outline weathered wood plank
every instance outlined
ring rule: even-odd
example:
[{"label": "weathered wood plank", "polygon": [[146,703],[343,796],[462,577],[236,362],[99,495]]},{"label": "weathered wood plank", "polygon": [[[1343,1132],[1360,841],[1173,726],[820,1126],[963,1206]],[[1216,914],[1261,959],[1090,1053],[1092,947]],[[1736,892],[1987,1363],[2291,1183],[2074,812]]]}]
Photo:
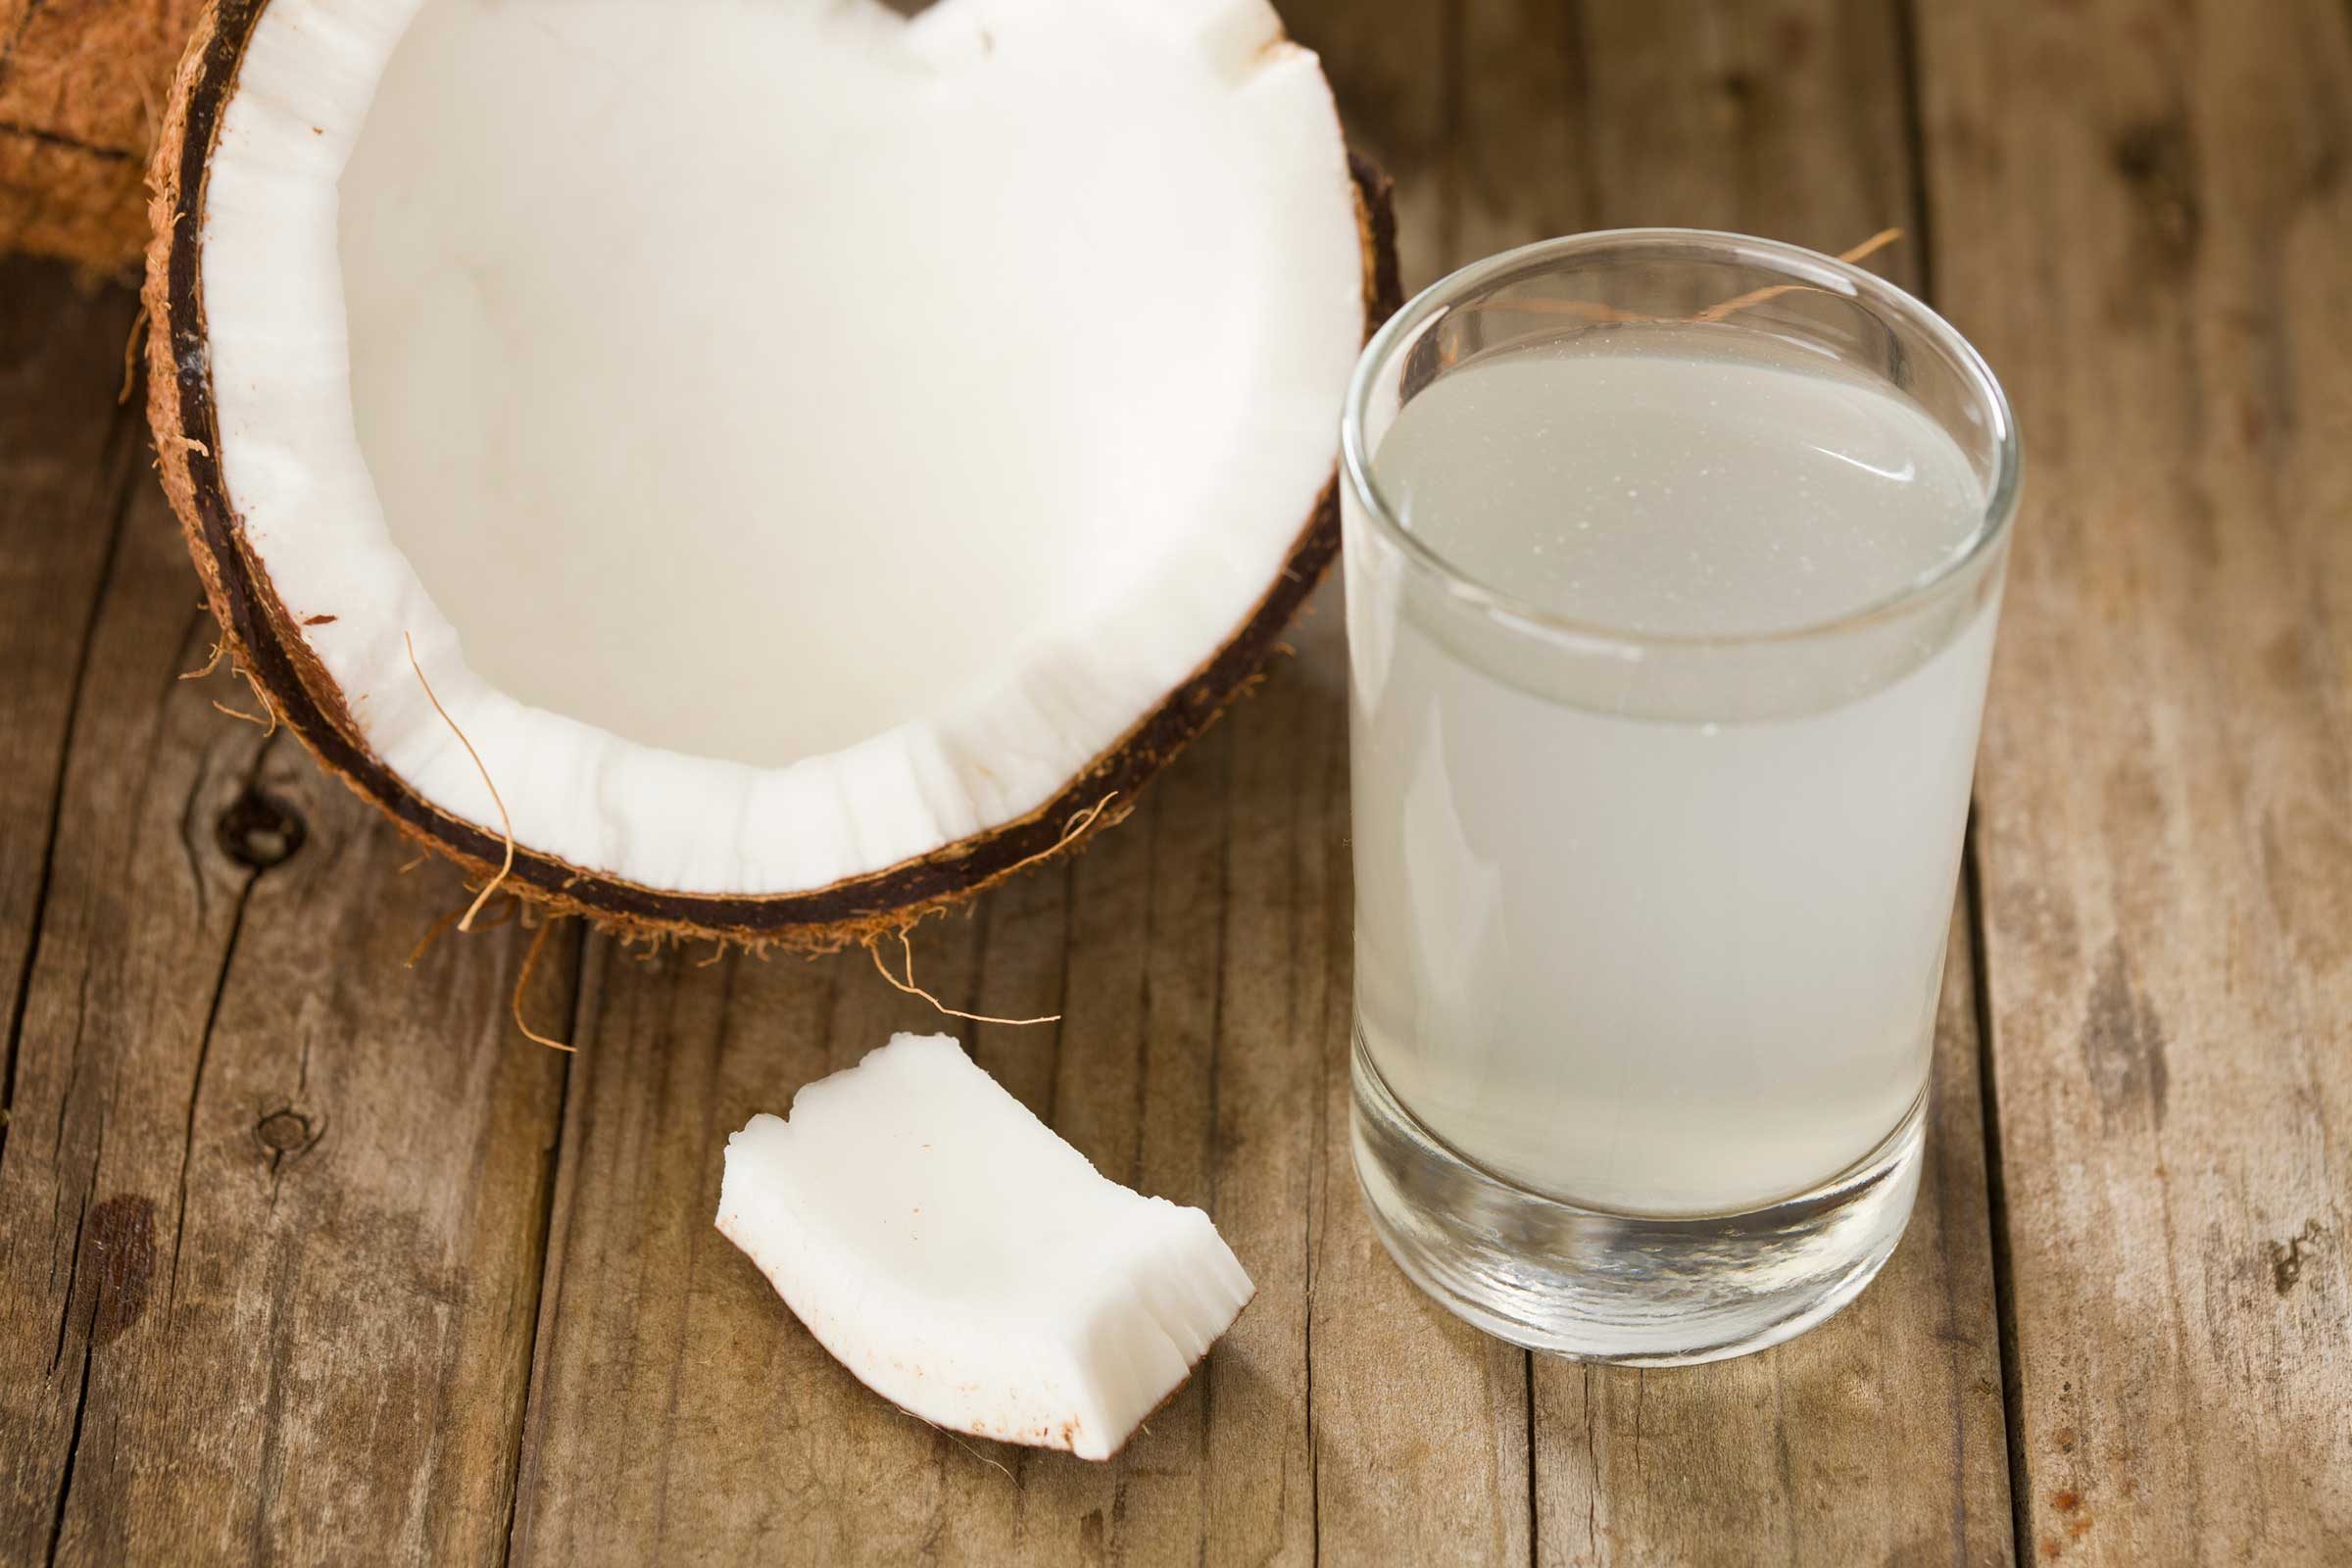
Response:
[{"label": "weathered wood plank", "polygon": [[[1895,7],[1881,0],[1712,0],[1662,8],[1633,0],[1582,0],[1582,100],[1577,118],[1591,226],[1681,225],[1753,232],[1836,253],[1886,225],[1912,222],[1915,203],[1908,164],[1903,65]],[[1891,274],[1909,278],[1916,252],[1907,246],[1881,263]]]},{"label": "weathered wood plank", "polygon": [[2004,376],[2023,419],[2029,469],[1980,787],[1981,863],[2032,1555],[2084,1562],[2341,1563],[2352,1550],[2352,20],[2338,4],[2098,4],[1919,7],[1940,302]]},{"label": "weathered wood plank", "polygon": [[[496,1557],[525,1371],[561,1063],[511,1040],[504,1007],[520,949],[514,933],[450,944],[408,976],[399,960],[456,892],[445,878],[393,876],[406,853],[341,786],[322,780],[288,741],[217,714],[212,702],[250,703],[227,674],[182,683],[178,672],[204,661],[208,628],[172,519],[140,472],[94,628],[63,783],[38,942],[26,985],[0,1184],[0,1558],[13,1562],[224,1561],[272,1556],[447,1562]],[[117,340],[98,344],[99,426],[112,422]]]},{"label": "weathered wood plank", "polygon": [[1446,220],[1438,253],[1424,260],[1439,271],[1531,241],[1588,229],[1601,190],[1600,142],[1592,122],[1594,61],[1587,6],[1531,0],[1463,0],[1458,11],[1459,39],[1446,79],[1456,110],[1442,184]]},{"label": "weathered wood plank", "polygon": [[[1290,1371],[1282,1416],[1311,1422],[1312,1537],[1298,1546],[1333,1561],[1524,1562],[1529,1523],[1525,1358],[1434,1309],[1382,1256],[1358,1199],[1348,1152],[1352,932],[1348,830],[1345,628],[1335,587],[1294,634],[1300,655],[1233,717],[1236,787],[1221,991],[1225,1001],[1216,1082],[1221,1139],[1239,1146],[1219,1176],[1219,1215],[1264,1238],[1246,1257],[1271,1255],[1307,1290],[1306,1311],[1242,1329],[1272,1329],[1257,1359]],[[1211,1378],[1248,1374],[1220,1359]],[[1226,1417],[1224,1383],[1213,1382],[1220,1421]],[[1254,1260],[1264,1303],[1269,1270]]]},{"label": "weathered wood plank", "polygon": [[[1330,1072],[1343,1072],[1344,970],[1334,990],[1340,722],[1336,617],[1316,653],[1278,671],[1262,694],[1177,763],[1120,829],[1077,860],[999,893],[971,919],[930,923],[915,934],[921,980],[955,1004],[999,1014],[1062,1009],[1060,1026],[960,1025],[885,987],[862,952],[811,964],[735,959],[703,971],[673,956],[647,964],[607,952],[573,1100],[515,1555],[523,1561],[758,1552],[837,1560],[915,1554],[975,1561],[1311,1559],[1317,1499],[1306,1393],[1311,1226],[1326,1161],[1316,1136]],[[1203,1372],[1108,1466],[953,1439],[896,1413],[836,1367],[710,1225],[724,1135],[759,1108],[781,1108],[799,1083],[853,1060],[896,1028],[957,1031],[991,1070],[1112,1176],[1210,1209],[1257,1280],[1260,1296]],[[1524,1415],[1513,1416],[1513,1453],[1523,1474]],[[1387,1442],[1423,1441],[1384,1420]]]},{"label": "weathered wood plank", "polygon": [[1320,57],[1350,144],[1376,161],[1392,179],[1405,292],[1433,279],[1457,247],[1449,170],[1459,139],[1460,34],[1451,6],[1418,5],[1399,0],[1350,4],[1346,0],[1289,0],[1278,8],[1291,34]]},{"label": "weathered wood plank", "polygon": [[[1132,820],[1073,863],[997,894],[971,921],[933,922],[916,934],[922,982],[956,1004],[998,1013],[1063,1007],[1059,1028],[958,1024],[885,987],[862,952],[809,964],[730,958],[708,970],[675,954],[646,963],[602,945],[583,1055],[575,1073],[516,1542],[518,1561],[763,1553],[841,1560],[916,1553],[973,1561],[1311,1559],[1320,1491],[1326,1532],[1370,1544],[1376,1492],[1433,1547],[1460,1540],[1466,1492],[1485,1509],[1472,1544],[1526,1556],[1524,1363],[1420,1302],[1370,1243],[1327,1114],[1345,1115],[1346,992],[1338,617],[1321,615],[1305,654],[1157,784]],[[958,1031],[990,1069],[1114,1177],[1211,1209],[1257,1280],[1260,1296],[1206,1369],[1108,1466],[953,1439],[897,1414],[837,1368],[710,1225],[725,1133],[900,1029]],[[1417,1420],[1348,1392],[1367,1379],[1410,1390]],[[1486,1456],[1474,1474],[1459,1472],[1431,1416],[1451,1410],[1460,1451]],[[1307,1397],[1309,1310],[1323,1381]],[[1337,1265],[1340,1294],[1309,1282]],[[1377,1265],[1330,1264],[1335,1248]]]},{"label": "weathered wood plank", "polygon": [[[1313,1313],[1309,1346],[1322,1556],[1336,1563],[1525,1563],[1533,1522],[1529,1360],[1525,1352],[1476,1332],[1423,1296],[1393,1263],[1373,1233],[1356,1186],[1349,1145],[1352,954],[1351,868],[1348,842],[1344,636],[1337,603],[1301,634],[1303,672],[1329,685],[1323,710],[1336,731],[1322,755],[1325,777],[1300,779],[1301,793],[1322,792],[1335,827],[1324,843],[1335,918],[1322,933],[1329,955],[1316,960],[1328,973],[1319,1013],[1294,1026],[1320,1043],[1322,1069],[1316,1137],[1323,1168],[1313,1226]],[[1263,753],[1278,758],[1276,731],[1267,732]]]},{"label": "weathered wood plank", "polygon": [[1906,1239],[1877,1282],[1832,1322],[1765,1354],[1704,1368],[1658,1372],[1538,1364],[1539,1537],[1544,1561],[1576,1564],[1766,1561],[1985,1564],[2010,1560],[2012,1538],[1991,1285],[1972,956],[1963,909],[1948,957],[1935,1066],[1935,1113],[1922,1191]]},{"label": "weathered wood plank", "polygon": [[[1288,1034],[1316,1053],[1316,1075],[1266,1086],[1291,1105],[1288,1125],[1269,1123],[1266,1135],[1314,1150],[1308,1315],[1297,1347],[1313,1445],[1314,1554],[1334,1562],[1525,1562],[1532,1523],[1527,1356],[1471,1330],[1423,1298],[1386,1257],[1361,1207],[1348,1148],[1352,931],[1346,750],[1346,669],[1341,594],[1333,582],[1292,635],[1300,655],[1234,722],[1238,767],[1269,778],[1283,769],[1301,823],[1293,855],[1322,859],[1290,867],[1288,877],[1318,892],[1288,906],[1314,913],[1290,925],[1281,954],[1253,940],[1239,955],[1281,958],[1294,978]],[[1477,138],[1465,128],[1522,111],[1532,118],[1548,113],[1559,84],[1542,71],[1558,21],[1542,7],[1316,4],[1284,7],[1297,36],[1322,54],[1353,139],[1382,161],[1397,181],[1398,250],[1408,295],[1469,257],[1513,241],[1493,239],[1498,204],[1526,220],[1530,202],[1546,203],[1571,145],[1565,135]],[[1493,154],[1492,168],[1469,164],[1482,151]]]},{"label": "weathered wood plank", "polygon": [[[12,677],[0,686],[0,993],[6,1120],[0,1120],[0,1202],[6,1201],[7,1142],[18,1125],[45,1132],[21,1092],[18,1054],[29,970],[38,946],[55,843],[57,793],[100,586],[135,475],[130,417],[117,410],[120,371],[110,372],[110,351],[126,337],[135,307],[126,296],[78,289],[63,269],[19,261],[0,268],[0,653]],[[36,1402],[21,1385],[6,1404],[8,1481],[0,1498],[0,1540],[9,1555],[29,1558],[45,1549],[56,1516],[54,1485],[70,1444],[73,1402],[64,1393]],[[28,1264],[0,1271],[13,1296],[29,1297],[39,1278]],[[42,1260],[51,1302],[60,1304],[50,1258]],[[63,1360],[62,1342],[44,1360]]]},{"label": "weathered wood plank", "polygon": [[[1812,1334],[1757,1357],[1659,1373],[1535,1361],[1538,1558],[1558,1564],[1790,1561],[2003,1562],[2012,1538],[1966,921],[1956,929],[1938,1048],[1928,1169],[1911,1230],[1887,1270],[1854,1305]],[[1549,93],[1482,78],[1471,99],[1531,106],[1532,114],[1472,117],[1461,165],[1505,172],[1474,187],[1482,245],[1515,244],[1554,228],[1669,224],[1742,229],[1837,251],[1888,224],[1914,225],[1901,37],[1893,8],[1864,0],[1775,0],[1769,5],[1650,6],[1591,0],[1577,7],[1563,47],[1492,53],[1497,69],[1557,83]],[[1509,181],[1531,146],[1582,200]],[[1881,263],[1900,280],[1917,284],[1918,251],[1899,247]],[[1570,104],[1572,158],[1543,152],[1561,137],[1559,104]],[[1514,230],[1508,205],[1522,187],[1527,210]]]},{"label": "weathered wood plank", "polygon": [[[137,452],[106,401],[122,302],[77,303],[54,276],[14,269],[0,284],[0,970],[24,1013],[0,1165],[0,1556],[491,1555],[532,1313],[543,1333],[514,1553],[567,1561],[715,1553],[977,1560],[1517,1557],[1528,1549],[1528,1363],[1428,1308],[1370,1244],[1346,1165],[1346,867],[1336,758],[1336,619],[1096,850],[920,936],[924,981],[981,1011],[1067,1010],[1059,1030],[946,1026],[864,965],[639,963],[599,945],[543,1303],[532,1262],[562,1065],[514,1045],[499,1023],[514,936],[446,945],[412,982],[392,966],[447,895],[291,753],[210,712],[230,684],[171,682],[203,641],[168,525],[142,488],[95,634],[52,849],[51,813],[97,577]],[[1986,743],[1982,856],[2033,1551],[2071,1560],[2323,1561],[2352,1534],[2352,1296],[2343,1259],[2352,865],[2352,560],[2346,155],[2352,53],[2340,8],[2180,9],[1920,8],[1939,302],[1993,355],[2024,412],[2035,467]],[[1266,1291],[1210,1369],[1112,1466],[955,1443],[878,1405],[818,1351],[709,1225],[723,1132],[899,1027],[958,1027],[982,1060],[1116,1176],[1216,1208]],[[1293,24],[1329,57],[1363,139],[1402,175],[1412,279],[1523,237],[1608,221],[1718,222],[1836,247],[1907,213],[1899,60],[1884,7],[1805,4],[1654,12],[1452,7],[1309,9]],[[1998,1559],[2008,1550],[1967,991],[1947,990],[1931,1182],[1905,1249],[1863,1301],[1817,1334],[1750,1362],[1668,1375],[1533,1367],[1535,1548],[1545,1560]],[[307,841],[274,863],[290,815]]]},{"label": "weathered wood plank", "polygon": [[[572,1093],[515,1538],[515,1561],[642,1560],[759,1553],[780,1560],[893,1560],[926,1552],[956,1561],[1061,1560],[1110,1540],[1120,1500],[1100,1488],[1112,1469],[941,1435],[874,1398],[791,1319],[764,1281],[711,1227],[725,1137],[757,1110],[783,1110],[799,1084],[850,1064],[895,1030],[958,1032],[999,1078],[1042,1114],[1060,1119],[1062,1094],[1102,1068],[1057,1060],[1055,1026],[1014,1030],[951,1021],[885,985],[862,951],[815,961],[731,957],[708,969],[675,953],[648,961],[597,943],[589,1022]],[[1007,889],[973,917],[931,922],[917,933],[918,980],[956,1005],[1029,1013],[1055,1007],[1062,950],[1081,959],[1093,944],[1062,938],[1064,899],[1093,915],[1070,926],[1141,950],[1132,933],[1164,808],[1204,755],[1197,750],[1135,819],[1081,860]],[[1073,964],[1067,1009],[1106,1055],[1127,1104],[1139,1097],[1141,966],[1131,964],[1097,983]],[[1145,1134],[1141,1119],[1070,1117],[1081,1146],[1114,1174],[1135,1174]],[[1164,1466],[1139,1462],[1186,1419],[1189,1390],[1118,1462],[1164,1481]],[[1065,889],[1104,865],[1115,871],[1103,908]],[[1197,1496],[1165,1512],[1191,1536],[1200,1520]],[[1001,959],[978,985],[974,958],[984,940]],[[1031,1499],[1031,1488],[1087,1506],[1051,1509]]]},{"label": "weathered wood plank", "polygon": [[203,831],[240,793],[260,755],[259,733],[215,715],[195,683],[177,686],[175,673],[203,658],[192,573],[147,546],[157,512],[136,507],[97,629],[61,807],[41,930],[19,1034],[7,1144],[0,1155],[0,1275],[12,1283],[0,1306],[0,1401],[11,1436],[1,1495],[10,1558],[41,1561],[64,1525],[93,1394],[103,1418],[137,1401],[118,1376],[132,1365],[139,1340],[162,1348],[171,1340],[173,1243],[182,1201],[177,1160],[216,987],[253,873],[205,842]]},{"label": "weathered wood plank", "polygon": [[772,1332],[773,1299],[754,1271],[728,1268],[730,1250],[710,1227],[723,1139],[755,1107],[779,1106],[795,1085],[826,1072],[837,974],[792,962],[757,966],[732,956],[706,970],[681,954],[643,963],[603,939],[589,943],[582,1025],[568,1098],[512,1550],[513,1561],[660,1561],[659,1544],[704,1531],[716,1510],[737,1555],[762,1551],[777,1560],[820,1560],[865,1530],[890,1543],[889,1478],[866,1475],[854,1448],[858,1435],[829,1421],[831,1407],[851,1400],[824,1381],[838,1372],[809,1340]]},{"label": "weathered wood plank", "polygon": [[76,284],[64,268],[20,261],[0,269],[0,664],[10,675],[0,686],[0,1028],[8,1029],[0,1072],[12,1061],[24,984],[33,951],[53,838],[54,808],[72,711],[105,567],[142,460],[135,411],[117,408],[120,373],[113,358],[129,332],[135,304],[122,292],[95,293]]}]

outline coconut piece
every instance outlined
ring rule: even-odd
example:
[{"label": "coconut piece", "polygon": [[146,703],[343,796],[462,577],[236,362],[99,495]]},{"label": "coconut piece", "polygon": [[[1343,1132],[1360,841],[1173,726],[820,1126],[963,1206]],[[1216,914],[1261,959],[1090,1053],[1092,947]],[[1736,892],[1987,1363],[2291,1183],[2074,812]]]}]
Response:
[{"label": "coconut piece", "polygon": [[1251,1298],[1254,1287],[1204,1212],[1113,1184],[966,1056],[952,1037],[900,1034],[854,1066],[799,1090],[788,1120],[761,1113],[729,1138],[716,1225],[765,1275],[817,1341],[872,1390],[927,1422],[984,1437],[1107,1458],[1177,1387]]},{"label": "coconut piece", "polygon": [[96,5],[13,4],[0,9],[0,255],[16,251],[56,255],[106,275],[126,271],[136,263],[149,237],[144,171],[173,70],[189,36],[202,0],[110,0]]},{"label": "coconut piece", "polygon": [[1060,848],[1073,821],[1114,822],[1134,791],[1242,688],[1336,551],[1336,414],[1355,353],[1396,294],[1382,185],[1349,160],[1322,71],[1261,0],[943,0],[909,22],[872,0],[220,0],[198,25],[158,149],[149,352],[160,465],[229,647],[275,713],[331,767],[426,843],[487,875],[514,845],[511,889],[621,927],[816,948],[898,928]]}]

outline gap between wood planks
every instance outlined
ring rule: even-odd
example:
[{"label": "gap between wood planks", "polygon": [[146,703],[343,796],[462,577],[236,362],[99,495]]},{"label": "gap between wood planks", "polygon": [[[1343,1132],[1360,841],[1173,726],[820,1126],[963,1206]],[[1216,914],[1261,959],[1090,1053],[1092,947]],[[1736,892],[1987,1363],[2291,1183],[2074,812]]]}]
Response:
[{"label": "gap between wood planks", "polygon": [[[2013,1561],[2031,1562],[2031,1479],[2022,1429],[2019,1350],[1989,982],[1989,956],[1973,796],[1964,828],[1960,889],[1970,939],[1970,982],[1976,1026],[1977,1065],[2005,1453],[2009,1488]],[[1917,297],[1938,310],[1936,267],[1937,231],[1929,174],[1931,159],[1923,86],[1925,65],[1916,8],[1923,0],[1892,0],[1906,167]]]},{"label": "gap between wood planks", "polygon": [[[534,1244],[539,1262],[530,1305],[531,1327],[523,1346],[525,1375],[523,1397],[518,1401],[510,1441],[512,1457],[508,1472],[505,1527],[500,1536],[500,1568],[513,1564],[527,1519],[521,1507],[525,1473],[533,1456],[533,1418],[543,1395],[540,1350],[543,1335],[557,1308],[561,1293],[561,1270],[564,1252],[553,1231],[561,1193],[570,1174],[564,1153],[573,1144],[573,1072],[588,1070],[577,1052],[560,1054],[562,1068],[555,1114],[556,1140],[547,1154],[549,1168],[537,1218]],[[574,921],[572,946],[572,1002],[568,1038],[575,1043],[586,1039],[592,1016],[587,955],[592,936],[585,922]]]},{"label": "gap between wood planks", "polygon": [[2018,1563],[2032,1561],[2031,1473],[2022,1425],[2021,1376],[2005,1173],[2002,1160],[1985,920],[1975,817],[1972,809],[1964,844],[1962,874],[1971,939],[1971,980],[1976,1017],[1980,1100],[1984,1136],[1996,1325],[2010,1495],[2013,1545]]},{"label": "gap between wood planks", "polygon": [[103,447],[105,464],[121,470],[106,489],[108,532],[96,576],[96,587],[82,620],[50,786],[47,817],[31,895],[29,923],[9,1018],[4,1055],[0,1055],[0,1154],[5,1154],[14,1103],[19,1052],[47,910],[57,841],[62,819],[68,764],[78,723],[101,609],[107,598],[132,500],[144,478],[144,466],[134,461],[145,429],[144,412],[118,408]]}]

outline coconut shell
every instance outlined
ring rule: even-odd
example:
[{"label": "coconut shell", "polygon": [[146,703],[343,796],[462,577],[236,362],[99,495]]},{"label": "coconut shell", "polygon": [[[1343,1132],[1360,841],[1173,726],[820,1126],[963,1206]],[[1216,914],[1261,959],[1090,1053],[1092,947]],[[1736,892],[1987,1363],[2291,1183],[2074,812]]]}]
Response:
[{"label": "coconut shell", "polygon": [[201,0],[110,0],[103,4],[0,0],[0,254],[22,252],[59,256],[105,274],[127,270],[137,260],[148,238],[146,167],[173,70],[202,8]]},{"label": "coconut shell", "polygon": [[[207,163],[250,30],[268,0],[219,0],[202,13],[171,89],[149,177],[153,238],[147,254],[149,409],[164,487],[182,527],[226,651],[272,710],[324,766],[419,843],[484,879],[498,873],[508,842],[424,801],[376,757],[253,553],[221,484],[206,339],[199,236]],[[967,900],[1024,867],[1069,849],[1124,813],[1139,788],[1240,695],[1339,551],[1336,473],[1304,519],[1280,571],[1242,627],[1112,746],[1080,770],[1057,795],[1027,815],[922,857],[812,890],[770,896],[704,895],[646,887],[517,846],[503,887],[556,913],[580,915],[626,936],[702,939],[816,952],[867,940]],[[1363,261],[1365,337],[1400,304],[1389,181],[1366,160],[1351,154]]]}]

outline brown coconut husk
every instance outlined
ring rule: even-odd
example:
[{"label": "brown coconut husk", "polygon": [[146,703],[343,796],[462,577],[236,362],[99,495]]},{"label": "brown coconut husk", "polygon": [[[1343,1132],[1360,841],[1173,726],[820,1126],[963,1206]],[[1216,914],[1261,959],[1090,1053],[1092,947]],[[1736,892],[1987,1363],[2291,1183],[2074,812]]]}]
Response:
[{"label": "brown coconut husk", "polygon": [[104,4],[44,4],[42,0],[0,0],[0,254],[19,252],[59,256],[101,274],[126,273],[137,262],[149,236],[145,173],[176,62],[193,30],[203,0],[110,0]]},{"label": "brown coconut husk", "polygon": [[[1336,473],[1304,519],[1280,570],[1242,627],[1126,733],[1027,816],[932,853],[815,890],[765,897],[700,895],[647,887],[542,854],[444,811],[417,795],[375,755],[260,563],[248,550],[220,479],[206,337],[198,238],[207,163],[251,27],[267,0],[218,0],[202,12],[171,88],[149,175],[153,239],[147,254],[149,409],[164,488],[178,518],[228,655],[316,759],[422,847],[457,862],[468,878],[531,902],[544,916],[577,915],[628,942],[711,941],[760,951],[831,952],[892,936],[932,912],[959,905],[1039,860],[1075,850],[1123,814],[1142,785],[1244,691],[1339,551]],[[1400,304],[1389,181],[1369,162],[1350,155],[1362,245],[1365,337]]]}]

